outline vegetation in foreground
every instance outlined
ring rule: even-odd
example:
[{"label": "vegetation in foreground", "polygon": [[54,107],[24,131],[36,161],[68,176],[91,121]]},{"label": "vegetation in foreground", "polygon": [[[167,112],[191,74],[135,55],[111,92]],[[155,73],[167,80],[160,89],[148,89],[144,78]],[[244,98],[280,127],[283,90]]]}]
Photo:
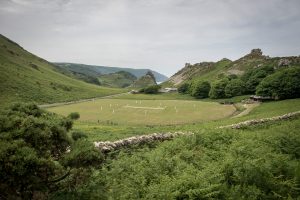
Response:
[{"label": "vegetation in foreground", "polygon": [[[299,100],[293,100],[265,103],[261,106],[256,108],[250,115],[235,119],[231,119],[209,123],[181,126],[181,130],[193,130],[196,135],[178,138],[172,141],[148,145],[114,152],[109,155],[102,166],[93,173],[90,180],[75,191],[62,190],[53,194],[52,199],[77,198],[84,198],[91,199],[100,197],[104,199],[297,199],[300,194],[298,189],[300,184],[299,173],[300,169],[299,154],[299,148],[300,142],[299,138],[300,119],[296,118],[288,121],[275,122],[246,128],[240,130],[224,129],[215,129],[217,125],[238,122],[250,118],[273,116],[284,113],[299,110]],[[274,106],[279,110],[273,110]]]},{"label": "vegetation in foreground", "polygon": [[74,141],[67,134],[71,129],[73,123],[71,119],[60,117],[54,114],[40,109],[35,104],[15,104],[9,110],[5,110],[0,113],[0,180],[0,199],[47,199],[51,193],[57,191],[60,186],[61,182],[68,178],[62,188],[69,188],[76,187],[77,178],[83,173],[90,173],[93,166],[98,166],[103,160],[103,155],[90,143],[86,140],[77,140],[84,137],[79,134],[73,134]]},{"label": "vegetation in foreground", "polygon": [[[1,175],[1,194],[4,198],[41,199],[45,198],[56,199],[296,199],[300,195],[298,190],[300,182],[299,142],[299,118],[236,130],[228,129],[215,129],[218,124],[236,122],[248,118],[270,115],[275,115],[280,112],[293,111],[299,108],[299,99],[266,103],[256,109],[248,116],[203,124],[187,125],[181,125],[180,130],[194,130],[194,136],[184,136],[171,141],[140,146],[116,151],[104,156],[89,143],[89,134],[73,131],[72,138],[66,133],[71,130],[72,122],[70,118],[64,118],[40,109],[34,105],[15,105],[10,110],[1,112],[0,129],[0,159]],[[279,108],[269,113],[265,112],[275,106]],[[70,152],[66,151],[70,145]]]}]

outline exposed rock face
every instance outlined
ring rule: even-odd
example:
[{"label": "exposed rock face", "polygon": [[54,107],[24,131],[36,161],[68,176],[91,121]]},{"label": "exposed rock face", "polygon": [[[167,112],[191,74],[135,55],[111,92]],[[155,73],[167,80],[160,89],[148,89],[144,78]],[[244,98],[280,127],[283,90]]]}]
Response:
[{"label": "exposed rock face", "polygon": [[250,59],[259,58],[266,58],[266,56],[264,56],[262,50],[258,48],[256,49],[252,49],[250,53],[243,57],[244,58]]},{"label": "exposed rock face", "polygon": [[141,77],[132,84],[131,86],[137,88],[142,88],[147,87],[153,85],[157,85],[155,78],[155,77],[151,71],[148,71],[145,75]]},{"label": "exposed rock face", "polygon": [[188,133],[180,132],[176,132],[174,133],[156,133],[148,135],[137,136],[123,139],[115,141],[115,142],[106,141],[104,142],[94,142],[95,147],[105,153],[118,149],[131,146],[134,145],[150,143],[152,142],[159,141],[169,140],[174,138],[178,136],[185,135],[190,135],[194,134],[189,132]]},{"label": "exposed rock face", "polygon": [[192,77],[205,71],[207,71],[214,66],[215,63],[213,62],[200,62],[202,63],[198,63],[191,65],[190,63],[186,63],[184,68],[183,68],[172,76],[169,80],[170,82],[174,83],[175,86],[178,85],[184,81],[187,80],[191,79]]},{"label": "exposed rock face", "polygon": [[277,121],[290,119],[296,116],[298,116],[300,115],[300,111],[295,111],[297,112],[288,113],[283,115],[270,118],[266,118],[254,120],[249,120],[235,124],[224,126],[218,127],[221,128],[227,128],[238,129],[253,125],[260,124],[272,121]]},{"label": "exposed rock face", "polygon": [[281,58],[278,62],[278,67],[285,67],[290,65],[291,63],[291,61],[289,59],[285,58]]}]

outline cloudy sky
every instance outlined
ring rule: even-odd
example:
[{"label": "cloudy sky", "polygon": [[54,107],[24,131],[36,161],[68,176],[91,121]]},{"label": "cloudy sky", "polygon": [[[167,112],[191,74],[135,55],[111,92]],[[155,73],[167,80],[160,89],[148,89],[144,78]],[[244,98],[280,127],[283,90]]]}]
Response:
[{"label": "cloudy sky", "polygon": [[141,68],[150,68],[169,76],[184,66],[185,62],[194,63],[205,61],[216,61],[225,57],[232,59],[236,59],[249,52],[254,48],[261,48],[266,55],[274,56],[289,55],[300,55],[300,0],[0,0],[0,33],[15,41],[28,50],[50,61],[79,63],[110,66]]}]

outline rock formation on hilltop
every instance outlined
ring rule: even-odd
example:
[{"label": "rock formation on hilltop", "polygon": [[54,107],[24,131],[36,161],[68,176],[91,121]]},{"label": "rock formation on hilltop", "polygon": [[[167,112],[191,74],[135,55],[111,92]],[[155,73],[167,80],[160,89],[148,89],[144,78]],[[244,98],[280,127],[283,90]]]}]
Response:
[{"label": "rock formation on hilltop", "polygon": [[214,81],[225,76],[232,74],[239,76],[249,69],[259,67],[266,65],[272,66],[275,68],[295,66],[300,66],[300,56],[280,57],[276,57],[272,58],[263,54],[262,50],[258,48],[250,50],[251,52],[240,58],[234,61],[224,58],[217,62],[202,62],[194,64],[186,63],[184,67],[172,76],[170,77],[168,81],[163,84],[170,86],[177,86],[185,82],[197,79],[197,80]]},{"label": "rock formation on hilltop", "polygon": [[154,74],[150,71],[148,71],[145,75],[141,77],[133,83],[131,87],[138,88],[142,88],[147,87],[153,85],[157,85],[156,80]]}]

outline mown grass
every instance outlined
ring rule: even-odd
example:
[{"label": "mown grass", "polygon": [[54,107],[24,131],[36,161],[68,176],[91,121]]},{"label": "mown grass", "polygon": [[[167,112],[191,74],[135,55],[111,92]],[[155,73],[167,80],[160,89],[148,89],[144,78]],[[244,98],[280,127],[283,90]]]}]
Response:
[{"label": "mown grass", "polygon": [[161,93],[157,94],[131,94],[114,97],[114,99],[124,99],[141,100],[191,100],[196,101],[198,100],[189,95],[180,94],[176,93]]},{"label": "mown grass", "polygon": [[208,122],[189,123],[181,125],[168,125],[170,126],[162,125],[136,125],[106,124],[101,124],[89,122],[76,121],[74,125],[74,129],[83,131],[88,134],[89,140],[93,141],[110,140],[115,140],[132,136],[136,135],[140,135],[153,133],[181,131],[190,131],[195,133],[207,130],[214,129],[219,126],[231,124],[251,119],[257,119],[276,116],[291,112],[300,110],[300,99],[292,99],[290,100],[278,101],[263,103],[257,107],[256,107],[247,115],[235,118],[231,118],[231,117],[219,120]]},{"label": "mown grass", "polygon": [[99,123],[99,124],[126,125],[171,125],[180,124],[201,122],[221,119],[231,115],[235,112],[235,107],[231,105],[223,105],[213,102],[190,101],[176,100],[136,100],[114,99],[101,99],[93,101],[79,103],[75,104],[53,107],[47,110],[66,116],[72,112],[79,112],[81,116],[80,121]]}]

